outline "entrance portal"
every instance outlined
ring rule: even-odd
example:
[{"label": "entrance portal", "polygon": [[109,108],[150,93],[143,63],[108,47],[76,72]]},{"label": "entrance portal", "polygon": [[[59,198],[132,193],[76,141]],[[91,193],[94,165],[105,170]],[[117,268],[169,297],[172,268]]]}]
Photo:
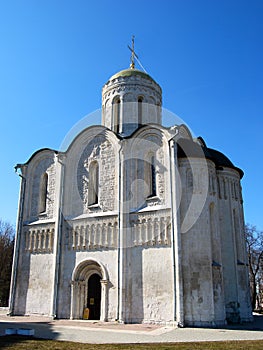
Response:
[{"label": "entrance portal", "polygon": [[91,275],[88,281],[87,305],[89,309],[89,319],[94,320],[99,320],[100,318],[101,295],[101,281],[100,283],[101,278],[98,274],[94,273],[96,274]]},{"label": "entrance portal", "polygon": [[78,264],[73,271],[72,275],[71,290],[71,312],[70,319],[82,319],[86,308],[89,308],[89,319],[96,320],[107,321],[108,305],[108,274],[106,269],[100,262],[93,259],[85,259]]}]

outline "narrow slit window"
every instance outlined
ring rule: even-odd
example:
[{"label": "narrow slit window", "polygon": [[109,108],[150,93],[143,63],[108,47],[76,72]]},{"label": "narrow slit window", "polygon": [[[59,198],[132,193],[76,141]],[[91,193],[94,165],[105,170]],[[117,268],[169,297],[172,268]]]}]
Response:
[{"label": "narrow slit window", "polygon": [[138,99],[138,125],[142,125],[142,105],[143,99],[144,98],[140,97]]},{"label": "narrow slit window", "polygon": [[89,169],[89,180],[88,199],[88,205],[93,205],[98,204],[98,200],[99,182],[99,167],[97,162],[92,162]]},{"label": "narrow slit window", "polygon": [[118,98],[114,100],[113,105],[113,130],[117,133],[119,133],[120,127],[120,99]]},{"label": "narrow slit window", "polygon": [[150,178],[151,182],[151,189],[150,187],[151,192],[150,195],[152,196],[156,196],[156,173],[155,164],[155,160],[154,156],[151,156],[151,180]]},{"label": "narrow slit window", "polygon": [[42,213],[46,211],[47,196],[48,190],[48,174],[46,173],[44,173],[41,178],[40,184],[39,199],[39,213]]},{"label": "narrow slit window", "polygon": [[240,263],[243,262],[244,258],[243,254],[242,253],[242,243],[240,235],[240,222],[239,222],[237,213],[236,209],[233,209],[233,228],[235,240],[236,248],[237,261]]},{"label": "narrow slit window", "polygon": [[145,181],[148,187],[148,196],[146,197],[152,197],[157,195],[156,188],[156,176],[155,159],[154,155],[151,155],[148,159],[150,160],[146,161]]}]

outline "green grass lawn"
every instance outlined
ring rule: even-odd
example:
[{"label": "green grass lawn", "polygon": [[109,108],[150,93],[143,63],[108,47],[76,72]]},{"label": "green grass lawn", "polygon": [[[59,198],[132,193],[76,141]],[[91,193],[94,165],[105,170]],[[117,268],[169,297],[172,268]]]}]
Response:
[{"label": "green grass lawn", "polygon": [[32,349],[37,350],[44,350],[48,349],[57,350],[116,350],[120,349],[127,350],[145,349],[148,350],[173,350],[171,349],[180,350],[219,350],[223,349],[232,350],[247,350],[251,349],[256,350],[263,350],[263,340],[257,341],[238,341],[216,342],[181,343],[165,344],[161,343],[155,344],[108,344],[104,345],[88,344],[76,343],[70,342],[39,339],[20,336],[2,336],[0,339],[0,349],[9,349],[16,350],[24,349],[28,350]]}]

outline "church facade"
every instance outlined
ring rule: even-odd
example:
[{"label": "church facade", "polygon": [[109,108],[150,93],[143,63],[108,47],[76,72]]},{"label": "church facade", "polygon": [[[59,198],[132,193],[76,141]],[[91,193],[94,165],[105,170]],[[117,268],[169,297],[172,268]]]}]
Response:
[{"label": "church facade", "polygon": [[89,127],[80,132],[65,151],[42,149],[34,153],[26,163],[17,165],[21,178],[21,184],[18,219],[10,299],[10,315],[36,314],[68,319],[88,319],[131,323],[152,323],[200,326],[224,325],[228,322],[251,321],[251,312],[241,187],[240,183],[243,173],[223,154],[206,146],[203,138],[193,138],[186,125],[162,126],[162,92],[160,86],[147,74],[132,67],[111,77],[102,89],[102,124]]}]

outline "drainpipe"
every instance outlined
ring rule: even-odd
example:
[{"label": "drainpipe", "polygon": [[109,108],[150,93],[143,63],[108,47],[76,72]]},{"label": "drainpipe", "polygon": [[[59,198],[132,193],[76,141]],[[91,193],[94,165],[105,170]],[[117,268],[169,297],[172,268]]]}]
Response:
[{"label": "drainpipe", "polygon": [[54,238],[54,247],[53,245],[54,253],[53,265],[54,270],[53,281],[53,286],[52,290],[53,292],[51,296],[51,315],[54,320],[57,316],[57,304],[58,292],[59,274],[60,266],[61,244],[61,234],[63,222],[63,217],[61,208],[62,208],[63,191],[64,177],[64,170],[63,157],[61,154],[57,154],[58,174],[57,178],[59,179],[57,194],[57,199],[58,197],[56,208],[56,216]]},{"label": "drainpipe", "polygon": [[[19,256],[20,242],[22,233],[23,225],[23,219],[24,203],[26,183],[26,178],[21,174],[18,175],[21,177],[20,186],[19,202],[18,211],[15,241],[13,258],[12,269],[10,288],[9,301],[9,309],[8,313],[11,317],[14,314],[15,300],[17,280],[17,272]],[[17,173],[17,169],[22,169],[22,165],[18,165],[14,168]]]},{"label": "drainpipe", "polygon": [[123,264],[124,262],[124,245],[123,247],[124,236],[123,238],[124,232],[123,228],[124,222],[124,212],[123,208],[124,202],[123,198],[124,192],[124,174],[123,168],[124,160],[123,145],[121,140],[120,144],[119,155],[119,188],[118,199],[119,197],[118,206],[118,263],[118,302],[117,315],[117,319],[119,323],[124,323],[123,316],[123,305],[124,297],[123,292],[124,286],[124,272],[123,274],[124,268]]},{"label": "drainpipe", "polygon": [[174,138],[175,134],[170,140],[168,140],[169,145],[170,167],[171,189],[171,207],[172,211],[171,220],[172,246],[173,262],[174,284],[174,319],[176,322],[178,327],[184,327],[184,321],[183,298],[183,280],[182,276],[181,249],[181,234],[179,218],[179,212],[177,215],[177,204],[179,203],[178,188],[178,179],[176,179],[177,153],[177,147]]}]

